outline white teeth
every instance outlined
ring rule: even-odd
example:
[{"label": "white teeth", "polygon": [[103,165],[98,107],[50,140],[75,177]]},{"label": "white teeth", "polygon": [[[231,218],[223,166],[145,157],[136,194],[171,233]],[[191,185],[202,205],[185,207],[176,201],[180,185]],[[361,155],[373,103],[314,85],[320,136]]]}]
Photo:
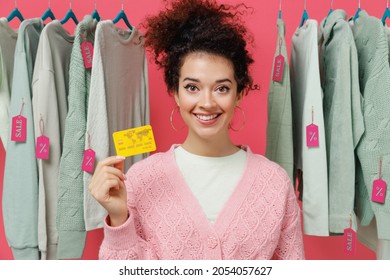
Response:
[{"label": "white teeth", "polygon": [[208,121],[214,119],[218,116],[218,114],[215,114],[211,115],[197,115],[195,116],[201,120]]}]

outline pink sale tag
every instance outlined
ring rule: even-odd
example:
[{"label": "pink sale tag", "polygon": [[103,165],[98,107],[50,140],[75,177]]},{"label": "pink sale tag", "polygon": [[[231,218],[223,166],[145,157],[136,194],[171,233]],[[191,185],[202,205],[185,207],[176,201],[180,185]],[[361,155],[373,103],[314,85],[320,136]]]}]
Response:
[{"label": "pink sale tag", "polygon": [[12,119],[11,140],[15,142],[26,142],[26,137],[27,119],[21,115],[19,115],[12,118]]},{"label": "pink sale tag", "polygon": [[356,233],[352,228],[348,228],[344,230],[344,252],[347,256],[348,255],[352,256],[356,254]]},{"label": "pink sale tag", "polygon": [[275,57],[274,65],[273,78],[272,77],[273,81],[281,82],[279,81],[281,81],[283,77],[284,65],[284,59],[283,55],[277,55],[279,56]]},{"label": "pink sale tag", "polygon": [[36,143],[36,158],[41,159],[48,159],[49,157],[50,142],[49,138],[43,135],[39,137],[38,136]]},{"label": "pink sale tag", "polygon": [[84,155],[82,165],[82,170],[87,172],[92,173],[94,169],[95,157],[95,152],[91,149],[89,149],[84,151]]},{"label": "pink sale tag", "polygon": [[308,147],[318,147],[319,145],[319,137],[318,126],[312,123],[306,127],[306,142]]},{"label": "pink sale tag", "polygon": [[92,68],[93,52],[93,46],[91,42],[86,41],[82,43],[80,47],[81,47],[82,54],[85,68],[89,69]]},{"label": "pink sale tag", "polygon": [[387,185],[385,181],[381,179],[378,179],[373,182],[372,197],[372,201],[384,204],[385,202],[386,191]]}]

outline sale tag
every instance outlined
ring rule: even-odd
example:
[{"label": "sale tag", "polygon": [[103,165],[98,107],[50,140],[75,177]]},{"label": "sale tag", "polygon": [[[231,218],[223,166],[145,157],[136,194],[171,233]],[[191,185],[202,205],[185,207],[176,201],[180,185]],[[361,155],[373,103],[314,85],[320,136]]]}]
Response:
[{"label": "sale tag", "polygon": [[41,159],[48,159],[49,157],[50,142],[49,138],[43,135],[39,137],[38,136],[36,143],[36,158]]},{"label": "sale tag", "polygon": [[348,228],[344,230],[344,253],[351,256],[355,255],[356,251],[356,233],[352,228]]},{"label": "sale tag", "polygon": [[277,81],[278,82],[282,81],[284,68],[284,63],[285,61],[283,55],[279,55],[275,57],[274,66],[273,77],[273,81]]},{"label": "sale tag", "polygon": [[372,197],[371,196],[372,201],[384,204],[385,202],[386,191],[387,185],[385,181],[381,179],[378,179],[373,182]]},{"label": "sale tag", "polygon": [[318,147],[319,145],[319,137],[318,126],[312,123],[306,127],[306,141],[307,147]]},{"label": "sale tag", "polygon": [[27,124],[27,119],[21,115],[18,115],[12,118],[12,119],[11,140],[15,142],[26,142],[26,138],[27,132],[26,134]]},{"label": "sale tag", "polygon": [[93,52],[93,46],[91,42],[85,41],[80,45],[81,49],[85,68],[88,69],[92,68]]},{"label": "sale tag", "polygon": [[93,173],[95,160],[95,153],[92,149],[88,149],[84,151],[84,153],[82,165],[82,170],[91,173]]},{"label": "sale tag", "polygon": [[156,146],[153,134],[152,127],[149,125],[144,126],[126,130],[115,132],[113,133],[113,137],[117,155],[126,157],[149,152],[156,150]]}]

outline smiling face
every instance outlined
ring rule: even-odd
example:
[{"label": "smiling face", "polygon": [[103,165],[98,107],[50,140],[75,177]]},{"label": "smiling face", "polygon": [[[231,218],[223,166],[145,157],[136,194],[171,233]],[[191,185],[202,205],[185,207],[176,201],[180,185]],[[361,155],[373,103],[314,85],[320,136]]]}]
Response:
[{"label": "smiling face", "polygon": [[233,64],[227,59],[221,56],[200,52],[191,53],[184,58],[184,62],[180,71],[178,92],[175,93],[175,99],[180,109],[181,115],[183,119],[189,128],[189,132],[187,140],[196,141],[219,141],[223,143],[230,140],[228,130],[229,124],[234,114],[234,110],[241,98],[241,94],[237,94],[237,83],[235,79]]}]

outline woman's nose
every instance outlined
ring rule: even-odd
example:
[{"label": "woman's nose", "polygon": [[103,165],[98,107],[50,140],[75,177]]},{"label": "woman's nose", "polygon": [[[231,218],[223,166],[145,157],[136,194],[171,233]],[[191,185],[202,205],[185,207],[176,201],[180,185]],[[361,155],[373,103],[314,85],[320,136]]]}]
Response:
[{"label": "woman's nose", "polygon": [[215,101],[213,95],[211,91],[202,91],[200,95],[199,105],[202,107],[207,107],[205,108],[211,107],[215,105]]}]

